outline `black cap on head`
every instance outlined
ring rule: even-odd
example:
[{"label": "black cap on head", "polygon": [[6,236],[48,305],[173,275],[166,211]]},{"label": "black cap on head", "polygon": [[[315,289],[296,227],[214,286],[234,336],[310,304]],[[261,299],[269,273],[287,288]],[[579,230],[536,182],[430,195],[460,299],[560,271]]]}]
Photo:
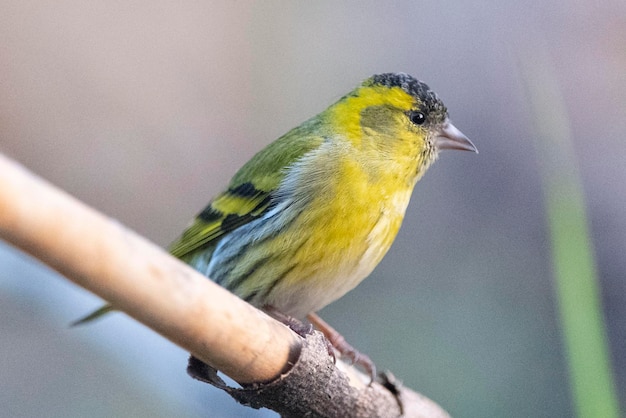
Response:
[{"label": "black cap on head", "polygon": [[419,100],[427,111],[434,114],[440,114],[444,117],[447,113],[447,109],[434,91],[432,91],[428,85],[405,73],[385,73],[372,76],[368,81],[373,85],[380,85],[390,87],[398,87]]}]

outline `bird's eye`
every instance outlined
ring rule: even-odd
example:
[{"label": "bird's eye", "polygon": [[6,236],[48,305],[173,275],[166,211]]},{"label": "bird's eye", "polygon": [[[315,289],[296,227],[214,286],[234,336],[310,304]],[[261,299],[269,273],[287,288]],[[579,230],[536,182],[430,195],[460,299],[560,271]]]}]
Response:
[{"label": "bird's eye", "polygon": [[416,125],[421,125],[425,123],[426,119],[426,117],[424,113],[417,111],[413,111],[409,113],[409,117],[412,123]]}]

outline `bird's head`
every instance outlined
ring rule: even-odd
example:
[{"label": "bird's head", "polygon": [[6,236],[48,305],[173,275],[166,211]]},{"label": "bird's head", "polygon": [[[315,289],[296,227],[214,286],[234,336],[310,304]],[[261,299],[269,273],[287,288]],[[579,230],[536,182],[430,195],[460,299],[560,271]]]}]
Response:
[{"label": "bird's head", "polygon": [[468,138],[450,122],[446,107],[434,91],[426,84],[405,73],[386,73],[372,76],[364,81],[354,90],[328,109],[334,127],[339,127],[355,148],[379,154],[383,158],[394,160],[409,158],[417,162],[417,170],[423,172],[437,156],[439,151],[445,149],[467,150],[477,152],[476,148]]}]

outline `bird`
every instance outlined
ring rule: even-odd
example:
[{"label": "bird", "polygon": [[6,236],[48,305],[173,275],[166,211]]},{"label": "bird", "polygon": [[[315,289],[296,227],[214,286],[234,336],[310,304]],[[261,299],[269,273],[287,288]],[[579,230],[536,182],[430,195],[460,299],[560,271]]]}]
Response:
[{"label": "bird", "polygon": [[[354,288],[373,271],[388,251],[400,228],[415,185],[438,157],[440,151],[449,149],[478,152],[473,143],[451,123],[447,109],[437,94],[425,83],[405,73],[398,72],[373,75],[319,114],[307,120],[266,146],[239,169],[224,190],[211,200],[169,248],[171,254],[249,303],[302,332],[296,324],[307,320],[325,334],[332,347],[368,372],[373,381],[376,368],[371,360],[348,344],[339,333],[315,313]],[[112,306],[107,305],[74,323],[88,322],[112,310]]]}]

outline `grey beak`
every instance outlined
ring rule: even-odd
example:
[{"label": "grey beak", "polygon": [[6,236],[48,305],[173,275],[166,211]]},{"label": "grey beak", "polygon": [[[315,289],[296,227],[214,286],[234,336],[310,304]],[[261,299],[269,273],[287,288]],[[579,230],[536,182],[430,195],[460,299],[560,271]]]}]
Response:
[{"label": "grey beak", "polygon": [[449,149],[471,151],[478,153],[478,151],[474,144],[458,129],[448,120],[446,120],[437,133],[435,139],[435,144],[438,150]]}]

